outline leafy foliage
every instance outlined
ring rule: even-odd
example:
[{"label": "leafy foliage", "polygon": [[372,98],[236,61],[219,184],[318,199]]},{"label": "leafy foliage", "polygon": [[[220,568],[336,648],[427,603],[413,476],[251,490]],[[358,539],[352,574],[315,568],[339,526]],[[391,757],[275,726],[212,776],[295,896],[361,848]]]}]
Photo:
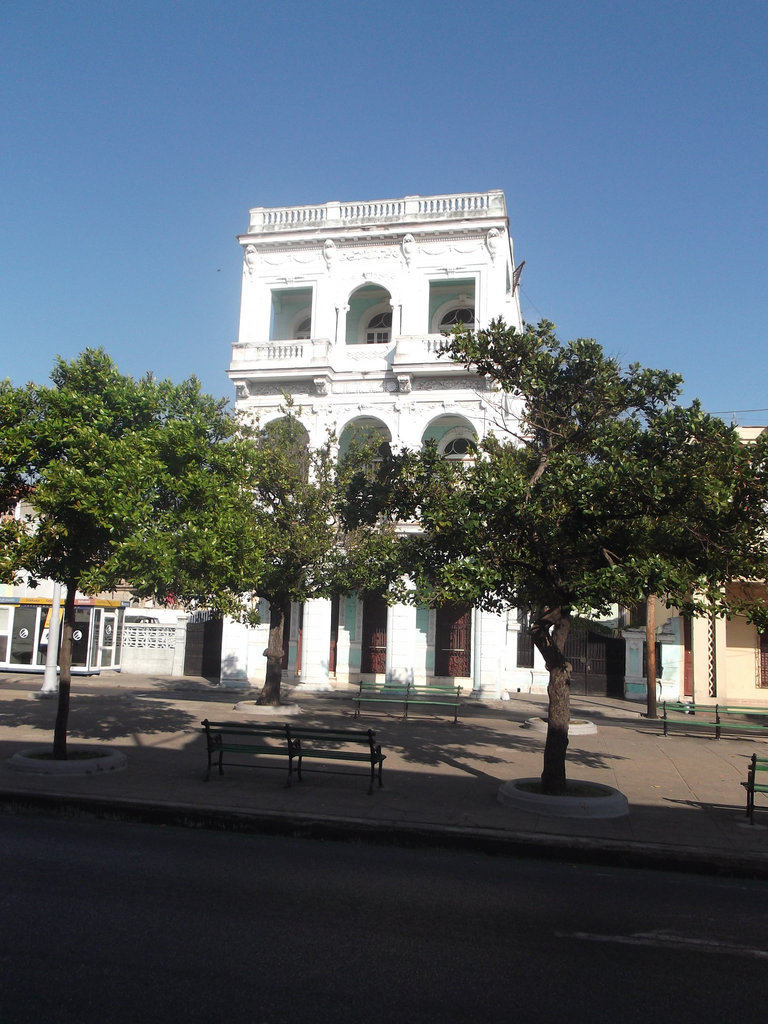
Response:
[{"label": "leafy foliage", "polygon": [[283,632],[290,605],[366,587],[379,578],[377,558],[388,550],[387,533],[361,524],[354,530],[346,529],[348,504],[353,500],[353,481],[360,481],[373,455],[369,444],[354,447],[342,459],[337,458],[335,439],[330,436],[322,446],[310,448],[305,430],[291,405],[286,405],[283,416],[254,431],[243,448],[252,503],[250,523],[259,543],[252,545],[252,558],[243,560],[240,569],[241,586],[229,605],[229,612],[252,621],[253,597],[258,596],[270,602],[270,625],[265,686],[259,699],[264,703],[279,703],[282,676]]},{"label": "leafy foliage", "polygon": [[[746,447],[733,429],[694,405],[679,406],[680,376],[632,365],[625,370],[592,339],[561,343],[548,321],[518,331],[497,320],[486,331],[454,333],[445,347],[450,357],[489,379],[506,406],[495,434],[485,438],[474,464],[443,463],[434,449],[398,459],[399,479],[391,491],[392,511],[403,519],[417,518],[422,531],[407,540],[414,599],[428,603],[473,602],[492,608],[515,606],[531,610],[533,638],[550,672],[550,714],[543,784],[549,792],[564,791],[570,668],[563,654],[572,615],[604,612],[613,604],[633,605],[654,592],[685,611],[708,609],[723,613],[735,610],[735,592],[728,581],[765,576],[768,451],[765,439]],[[742,605],[757,617],[753,593],[743,589]]]},{"label": "leafy foliage", "polygon": [[138,381],[120,374],[103,350],[88,350],[70,363],[59,358],[51,376],[52,385],[12,389],[6,381],[0,390],[0,494],[6,507],[17,501],[30,510],[22,529],[6,530],[2,570],[6,579],[23,570],[34,580],[50,577],[68,588],[62,634],[59,706],[54,743],[56,757],[65,757],[75,593],[98,594],[123,581],[185,601],[214,600],[232,585],[244,543],[255,544],[256,534],[241,529],[251,503],[243,485],[236,422],[224,411],[224,404],[202,394],[194,377],[179,385],[147,376]]}]

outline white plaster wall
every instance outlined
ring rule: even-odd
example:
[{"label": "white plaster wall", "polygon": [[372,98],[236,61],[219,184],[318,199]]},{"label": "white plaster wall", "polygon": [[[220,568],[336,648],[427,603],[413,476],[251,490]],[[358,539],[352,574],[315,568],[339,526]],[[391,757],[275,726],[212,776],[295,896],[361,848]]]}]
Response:
[{"label": "white plaster wall", "polygon": [[[393,447],[419,447],[430,424],[439,417],[454,415],[467,422],[480,438],[493,426],[499,415],[499,397],[488,391],[483,381],[435,354],[441,338],[430,335],[430,281],[474,281],[475,320],[482,326],[498,315],[519,328],[521,321],[517,292],[507,289],[514,269],[504,193],[493,192],[292,208],[254,208],[250,213],[249,231],[239,239],[244,251],[240,328],[228,374],[237,386],[237,409],[264,422],[278,413],[286,390],[294,395],[298,414],[314,447],[323,443],[331,429],[339,436],[345,425],[364,416],[380,420],[391,434]],[[433,636],[416,629],[417,610],[396,606],[389,614],[387,677],[425,681]],[[392,308],[392,338],[387,345],[347,345],[347,312],[352,294],[368,283],[388,290]],[[313,288],[311,342],[269,343],[272,289]],[[222,681],[254,683],[263,679],[263,650],[267,638],[229,622],[224,626]],[[330,610],[310,603],[305,609],[302,653],[301,686],[328,686]],[[503,618],[477,618],[480,642],[473,665],[474,687],[498,695],[507,667]],[[342,680],[358,673],[351,661],[359,656],[359,622],[352,641],[341,616],[337,652],[337,676]]]}]

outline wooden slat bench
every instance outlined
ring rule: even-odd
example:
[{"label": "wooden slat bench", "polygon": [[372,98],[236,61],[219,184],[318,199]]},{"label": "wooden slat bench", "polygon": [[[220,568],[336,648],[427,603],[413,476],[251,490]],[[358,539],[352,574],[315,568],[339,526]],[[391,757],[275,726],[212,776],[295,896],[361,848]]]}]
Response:
[{"label": "wooden slat bench", "polygon": [[668,737],[670,729],[678,729],[690,732],[701,731],[714,733],[716,739],[720,739],[723,732],[748,733],[764,733],[768,739],[768,710],[767,706],[725,705],[709,705],[680,702],[663,702],[662,707],[663,734]]},{"label": "wooden slat bench", "polygon": [[462,687],[458,685],[441,686],[428,684],[420,685],[411,683],[408,687],[408,693],[406,699],[405,717],[408,718],[408,710],[411,705],[453,709],[454,723],[458,723],[458,714],[460,706],[460,698]]},{"label": "wooden slat bench", "polygon": [[355,705],[355,718],[359,717],[362,704],[397,705],[405,714],[406,700],[409,685],[384,685],[360,680],[358,693],[353,698]]},{"label": "wooden slat bench", "polygon": [[458,720],[458,714],[461,704],[460,697],[462,688],[460,685],[408,684],[378,684],[360,680],[358,693],[353,698],[356,719],[360,714],[362,704],[371,704],[396,705],[402,709],[404,719],[408,719],[408,713],[411,706],[429,706],[453,710],[455,724]]},{"label": "wooden slat bench", "polygon": [[304,759],[315,759],[327,761],[342,761],[367,764],[369,770],[364,774],[369,775],[369,794],[373,793],[374,779],[378,777],[379,788],[382,786],[382,769],[385,756],[381,750],[381,745],[376,742],[376,733],[372,730],[356,730],[298,726],[291,724],[286,727],[288,739],[291,768],[295,759],[299,781],[301,781],[303,764]]},{"label": "wooden slat bench", "polygon": [[747,781],[740,784],[747,790],[746,809],[746,816],[750,819],[750,823],[754,825],[755,792],[768,793],[768,775],[762,776],[765,781],[757,782],[758,772],[768,772],[768,758],[760,758],[754,753],[751,758],[748,770]]},{"label": "wooden slat bench", "polygon": [[[209,780],[212,766],[215,760],[218,764],[219,774],[223,774],[224,753],[265,756],[276,756],[284,758],[290,784],[292,767],[289,751],[288,733],[285,724],[213,722],[206,719],[202,723],[206,738],[208,763],[205,781]],[[243,767],[256,767],[257,765],[226,761],[227,764]]]}]

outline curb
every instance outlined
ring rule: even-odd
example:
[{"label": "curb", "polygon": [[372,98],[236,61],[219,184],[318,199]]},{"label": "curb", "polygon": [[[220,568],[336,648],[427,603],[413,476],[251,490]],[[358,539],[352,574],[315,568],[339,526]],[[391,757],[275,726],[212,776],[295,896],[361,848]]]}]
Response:
[{"label": "curb", "polygon": [[501,832],[490,829],[463,829],[449,826],[377,824],[357,819],[282,814],[278,812],[247,813],[233,809],[202,810],[196,806],[149,803],[142,801],[60,796],[56,794],[0,791],[0,812],[13,815],[39,814],[52,817],[79,818],[153,825],[344,842],[368,843],[411,848],[436,848],[484,853],[497,856],[524,857],[593,865],[659,870],[701,875],[768,880],[768,860],[762,857],[716,857],[693,848],[589,839],[566,836]]}]

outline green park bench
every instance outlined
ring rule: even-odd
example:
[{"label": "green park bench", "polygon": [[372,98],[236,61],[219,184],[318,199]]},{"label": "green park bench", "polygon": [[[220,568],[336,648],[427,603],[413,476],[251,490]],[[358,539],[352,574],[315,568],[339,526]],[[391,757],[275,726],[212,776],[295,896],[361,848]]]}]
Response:
[{"label": "green park bench", "polygon": [[766,780],[758,783],[758,772],[768,772],[768,758],[760,758],[754,753],[750,759],[746,782],[740,783],[747,790],[746,807],[746,816],[750,819],[750,823],[754,825],[755,792],[768,793],[768,776],[760,776]]},{"label": "green park bench", "polygon": [[765,733],[768,738],[768,708],[764,705],[759,707],[743,705],[708,705],[691,702],[663,702],[662,710],[663,735],[668,736],[670,730],[675,729],[692,733],[713,732],[716,739],[720,739],[723,733]]},{"label": "green park bench", "polygon": [[408,684],[380,684],[360,680],[358,692],[353,699],[355,706],[355,718],[359,717],[361,710],[361,705],[366,704],[389,705],[395,705],[405,713],[405,705],[408,689]]},{"label": "green park bench", "polygon": [[[306,759],[335,762],[364,763],[369,767],[364,774],[369,777],[369,794],[373,793],[374,779],[378,776],[378,785],[382,787],[382,769],[385,756],[376,740],[376,733],[372,730],[356,730],[300,726],[286,725],[291,771],[295,760],[299,780],[302,781],[302,770]],[[364,773],[344,772],[344,774],[362,774]]]},{"label": "green park bench", "polygon": [[376,733],[372,730],[354,730],[299,726],[290,724],[211,722],[206,719],[201,723],[206,737],[208,762],[205,780],[209,779],[214,763],[218,764],[219,774],[223,774],[224,764],[242,767],[260,767],[260,760],[248,762],[224,760],[224,754],[247,755],[257,758],[273,756],[283,758],[288,772],[287,785],[291,784],[295,764],[298,780],[302,780],[303,759],[321,759],[327,761],[345,761],[351,763],[364,763],[369,766],[370,781],[369,794],[373,789],[374,779],[378,773],[378,786],[382,787],[382,767],[385,756],[376,742]]},{"label": "green park bench", "polygon": [[462,687],[454,684],[444,685],[407,683],[408,684],[377,684],[360,680],[358,692],[352,699],[355,704],[355,717],[359,717],[362,704],[394,704],[402,708],[404,720],[408,718],[409,707],[431,706],[440,709],[445,708],[453,711],[454,723],[458,722],[458,715],[461,704],[460,698]]},{"label": "green park bench", "polygon": [[224,754],[234,754],[256,756],[275,756],[284,758],[288,774],[288,785],[291,780],[291,765],[288,736],[285,725],[281,724],[212,722],[206,719],[202,723],[206,739],[208,763],[205,781],[209,780],[214,761],[218,764],[219,774],[223,774],[223,764],[234,765],[241,767],[258,767],[258,764],[235,761],[224,761]]}]

